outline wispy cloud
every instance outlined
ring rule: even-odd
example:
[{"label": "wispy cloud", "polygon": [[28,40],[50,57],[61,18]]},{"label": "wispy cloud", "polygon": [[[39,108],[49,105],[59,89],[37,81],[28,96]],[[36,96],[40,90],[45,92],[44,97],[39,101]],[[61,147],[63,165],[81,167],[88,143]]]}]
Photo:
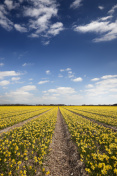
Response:
[{"label": "wispy cloud", "polygon": [[89,96],[94,96],[101,95],[110,94],[111,96],[111,93],[116,93],[117,91],[117,75],[106,75],[102,76],[100,79],[99,77],[99,81],[97,80],[99,82],[97,82],[91,86],[90,85],[90,84],[86,86],[88,89],[86,91]]},{"label": "wispy cloud", "polygon": [[108,79],[113,78],[117,78],[117,75],[104,75],[106,76],[102,76],[101,79]]},{"label": "wispy cloud", "polygon": [[52,93],[63,94],[72,94],[77,92],[73,89],[75,88],[67,87],[59,87],[55,89],[50,89],[46,92]]},{"label": "wispy cloud", "polygon": [[12,77],[11,80],[13,81],[17,81],[21,79],[20,77]]},{"label": "wispy cloud", "polygon": [[12,76],[17,76],[21,75],[21,73],[13,71],[1,71],[0,74],[0,79],[4,79],[2,78]]},{"label": "wispy cloud", "polygon": [[4,2],[8,9],[9,10],[16,9],[14,8],[19,7],[19,3],[14,2],[13,0],[5,0]]},{"label": "wispy cloud", "polygon": [[60,72],[64,72],[65,70],[64,69],[60,69]]},{"label": "wispy cloud", "polygon": [[[35,38],[40,36],[40,35],[46,38],[50,37],[51,36],[49,35],[54,36],[60,33],[64,28],[63,29],[63,24],[61,22],[57,22],[53,24],[52,24],[51,20],[53,17],[57,17],[58,13],[58,10],[56,0],[49,1],[45,0],[34,1],[30,0],[30,4],[32,5],[26,6],[24,8],[24,16],[29,17],[29,27],[30,31],[34,30],[33,31],[33,33],[31,32],[31,34],[28,36]],[[50,43],[44,43],[46,45]]]},{"label": "wispy cloud", "polygon": [[76,82],[80,82],[84,80],[80,77],[74,79],[71,81]]},{"label": "wispy cloud", "polygon": [[68,69],[64,69],[67,71],[71,71],[71,68],[66,68]]},{"label": "wispy cloud", "polygon": [[109,14],[113,14],[117,8],[117,4],[113,6],[111,10],[108,11]]},{"label": "wispy cloud", "polygon": [[36,90],[36,86],[34,85],[28,85],[24,86],[17,90],[25,91],[29,91]]},{"label": "wispy cloud", "polygon": [[63,75],[61,74],[59,74],[58,77],[63,77]]},{"label": "wispy cloud", "polygon": [[4,66],[4,63],[0,63],[0,66]]},{"label": "wispy cloud", "polygon": [[90,80],[92,81],[97,81],[101,78],[94,78],[92,79]]},{"label": "wispy cloud", "polygon": [[55,36],[59,34],[61,30],[62,32],[64,30],[63,25],[61,22],[56,22],[55,24],[51,25],[49,31],[48,29],[48,34],[51,35]]},{"label": "wispy cloud", "polygon": [[8,13],[4,5],[0,5],[0,25],[5,29],[9,31],[12,30],[13,26],[13,22],[10,20],[9,19],[7,16],[8,16]]},{"label": "wispy cloud", "polygon": [[28,32],[27,28],[22,26],[19,24],[15,24],[14,26],[16,30],[22,33]]},{"label": "wispy cloud", "polygon": [[99,9],[102,10],[105,8],[102,6],[98,6]]},{"label": "wispy cloud", "polygon": [[50,81],[48,80],[44,80],[46,81],[41,81],[37,83],[41,85],[42,84],[48,83]]},{"label": "wispy cloud", "polygon": [[81,6],[82,4],[80,3],[84,0],[75,0],[70,6],[70,8],[74,8],[75,9]]},{"label": "wispy cloud", "polygon": [[46,45],[44,46],[49,45],[50,41],[42,41],[43,45]]},{"label": "wispy cloud", "polygon": [[[111,12],[111,15],[110,16],[106,16],[101,18],[98,18],[98,19],[87,24],[78,26],[76,24],[74,27],[74,31],[85,33],[89,32],[93,32],[99,35],[98,36],[98,37],[93,40],[95,42],[110,41],[117,38],[117,20],[114,21],[112,14]],[[116,6],[114,6],[113,8],[115,11],[116,7]],[[112,11],[112,9],[110,10]]]},{"label": "wispy cloud", "polygon": [[[36,1],[30,0],[29,1],[23,0],[19,0],[18,2],[11,0],[5,0],[3,4],[3,5],[0,6],[0,25],[4,28],[9,31],[13,29],[13,28],[17,30],[18,32],[25,33],[27,32],[28,34],[27,36],[32,38],[36,38],[41,37],[41,39],[45,38],[48,41],[42,42],[44,45],[48,45],[50,41],[49,40],[52,37],[58,35],[63,29],[64,31],[63,23],[59,21],[60,22],[57,21],[58,15],[58,4],[56,0],[49,1],[47,0],[34,0]],[[18,13],[18,18],[24,18],[26,17],[27,19],[25,24],[17,23],[17,24],[13,21],[12,14],[11,10],[13,10]],[[56,22],[53,23],[52,20],[53,17],[56,18]]]},{"label": "wispy cloud", "polygon": [[31,91],[35,91],[36,90],[36,86],[34,85],[27,85],[25,86],[24,86],[20,88],[15,91],[12,91],[8,93],[5,93],[4,97],[7,101],[11,102],[11,101],[15,103],[29,103],[30,102],[31,103],[33,96],[33,94],[29,92]]},{"label": "wispy cloud", "polygon": [[50,70],[46,70],[46,74],[49,75],[51,73]]},{"label": "wispy cloud", "polygon": [[95,87],[91,84],[89,84],[85,86],[87,87],[85,88],[91,88]]},{"label": "wispy cloud", "polygon": [[0,81],[0,86],[5,86],[9,84],[10,84],[10,82],[6,80],[2,80],[4,81]]},{"label": "wispy cloud", "polygon": [[31,63],[25,63],[21,65],[24,66],[22,67],[34,65]]}]

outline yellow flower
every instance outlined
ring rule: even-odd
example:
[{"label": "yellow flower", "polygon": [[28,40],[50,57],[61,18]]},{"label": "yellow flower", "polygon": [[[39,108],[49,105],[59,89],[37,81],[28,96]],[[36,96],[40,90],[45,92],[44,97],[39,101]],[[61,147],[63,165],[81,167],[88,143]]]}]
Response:
[{"label": "yellow flower", "polygon": [[23,158],[27,161],[28,159],[28,157]]},{"label": "yellow flower", "polygon": [[114,169],[114,173],[117,174],[117,169]]},{"label": "yellow flower", "polygon": [[29,169],[32,169],[32,166],[30,164]]},{"label": "yellow flower", "polygon": [[11,170],[8,174],[8,175],[12,175],[12,174]]},{"label": "yellow flower", "polygon": [[47,170],[46,175],[49,175],[51,173],[48,171]]},{"label": "yellow flower", "polygon": [[45,172],[45,168],[42,168],[42,171]]},{"label": "yellow flower", "polygon": [[91,170],[89,168],[85,168],[85,170],[89,173],[91,173]]}]

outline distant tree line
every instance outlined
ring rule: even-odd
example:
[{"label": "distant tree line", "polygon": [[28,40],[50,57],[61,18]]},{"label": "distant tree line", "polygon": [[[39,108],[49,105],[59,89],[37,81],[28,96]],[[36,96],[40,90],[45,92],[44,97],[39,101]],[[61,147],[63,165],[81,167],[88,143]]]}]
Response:
[{"label": "distant tree line", "polygon": [[[0,104],[0,106],[80,106],[82,105],[72,105],[58,104],[38,104],[34,105],[30,104]],[[83,104],[82,106],[117,106],[117,103],[113,104],[104,105],[106,104],[102,105],[100,104],[96,105],[90,104],[91,105]]]}]

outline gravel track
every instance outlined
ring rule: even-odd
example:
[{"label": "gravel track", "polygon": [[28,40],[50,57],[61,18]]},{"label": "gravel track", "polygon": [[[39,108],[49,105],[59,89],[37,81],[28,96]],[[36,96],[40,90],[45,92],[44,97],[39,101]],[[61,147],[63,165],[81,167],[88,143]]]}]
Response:
[{"label": "gravel track", "polygon": [[50,172],[49,176],[72,176],[70,175],[77,176],[88,176],[88,174],[86,174],[85,169],[84,163],[80,161],[80,157],[76,146],[71,139],[71,136],[68,130],[68,128],[65,122],[59,109],[58,108],[57,121],[55,128],[54,134],[52,139],[52,143],[50,145],[50,152],[46,159],[45,165],[47,166],[46,169],[50,171]]}]

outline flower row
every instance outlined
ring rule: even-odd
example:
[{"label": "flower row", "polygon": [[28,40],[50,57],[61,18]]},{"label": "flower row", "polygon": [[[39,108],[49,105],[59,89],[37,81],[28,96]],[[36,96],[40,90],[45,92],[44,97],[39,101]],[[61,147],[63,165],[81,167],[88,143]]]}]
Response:
[{"label": "flower row", "polygon": [[[0,172],[1,176],[9,176],[7,175],[17,176],[15,175],[22,176],[26,175],[29,176],[40,175],[39,173],[45,172],[45,168],[43,166],[43,162],[44,158],[48,151],[48,147],[52,139],[52,135],[54,130],[57,116],[57,108],[55,108],[51,110],[28,122],[24,125],[8,132],[4,134],[4,135],[0,141]],[[48,171],[46,174],[50,173]]]},{"label": "flower row", "polygon": [[86,166],[86,171],[90,174],[88,175],[97,176],[107,175],[110,176],[116,176],[117,174],[117,132],[114,132],[110,129],[99,125],[89,120],[75,114],[61,107],[60,109],[65,120],[67,124],[73,140],[75,141],[78,147],[78,150],[80,154],[81,160],[82,161],[84,162]]},{"label": "flower row", "polygon": [[7,110],[7,107],[1,107],[0,112],[1,112],[0,121],[0,129],[7,128],[5,127],[11,126],[18,123],[19,122],[23,121],[30,118],[40,114],[50,109],[52,109],[52,107],[42,107],[44,106],[40,107],[30,106],[26,107],[26,106],[19,107],[11,106],[10,108],[9,106]]}]

